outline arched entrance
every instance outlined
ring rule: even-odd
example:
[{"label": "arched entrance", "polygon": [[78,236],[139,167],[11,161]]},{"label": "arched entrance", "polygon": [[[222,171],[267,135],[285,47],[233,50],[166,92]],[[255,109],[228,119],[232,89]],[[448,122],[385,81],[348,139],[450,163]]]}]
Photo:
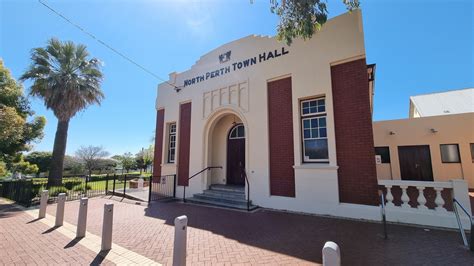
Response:
[{"label": "arched entrance", "polygon": [[222,166],[222,169],[214,169],[208,172],[203,185],[206,189],[213,185],[245,185],[241,178],[242,171],[247,164],[248,137],[248,131],[247,124],[243,115],[236,110],[229,108],[223,108],[218,110],[210,116],[204,129],[204,153],[203,168],[209,166]]},{"label": "arched entrance", "polygon": [[244,175],[243,177],[242,172],[245,168],[245,129],[243,124],[236,124],[230,129],[227,139],[227,184],[232,185],[239,185],[244,186],[245,184]]}]

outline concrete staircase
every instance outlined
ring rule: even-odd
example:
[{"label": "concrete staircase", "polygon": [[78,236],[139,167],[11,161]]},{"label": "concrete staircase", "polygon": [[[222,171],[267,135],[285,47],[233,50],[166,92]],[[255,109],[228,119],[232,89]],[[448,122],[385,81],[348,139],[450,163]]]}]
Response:
[{"label": "concrete staircase", "polygon": [[[192,198],[187,198],[185,201],[198,204],[210,205],[243,210],[247,210],[247,202],[245,194],[245,187],[241,186],[221,185],[215,184],[217,185],[211,185],[209,189],[203,191],[203,193],[194,194]],[[259,207],[254,205],[250,201],[250,210],[253,210]]]}]

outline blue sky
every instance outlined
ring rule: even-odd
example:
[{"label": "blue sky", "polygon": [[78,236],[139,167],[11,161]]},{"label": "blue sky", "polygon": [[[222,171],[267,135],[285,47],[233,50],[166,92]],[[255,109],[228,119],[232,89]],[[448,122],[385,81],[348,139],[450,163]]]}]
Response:
[{"label": "blue sky", "polygon": [[[363,13],[367,62],[377,64],[374,120],[405,118],[408,114],[408,97],[412,95],[474,86],[474,19],[473,15],[474,5],[471,0],[366,0],[361,2]],[[255,0],[252,5],[249,0],[208,0],[196,1],[174,0],[162,1],[140,0],[99,1],[87,0],[66,1],[44,0],[50,5],[98,37],[166,80],[169,72],[186,70],[202,55],[224,43],[252,34],[274,35],[278,19],[269,11],[269,0]],[[0,0],[0,56],[17,79],[29,65],[30,48],[43,46],[50,37],[86,44],[91,54],[104,62],[103,70],[105,77],[102,87],[107,97],[100,106],[92,106],[74,117],[70,123],[68,140],[67,153],[72,154],[82,145],[101,145],[112,154],[120,154],[129,151],[135,153],[150,144],[155,124],[155,114],[154,105],[158,80],[118,56],[52,13],[35,0]],[[35,150],[52,150],[57,121],[50,110],[46,110],[40,100],[31,98],[32,106],[37,114],[46,116],[48,122],[43,140],[35,145]],[[329,16],[334,17],[346,11],[341,0],[328,0]],[[30,83],[24,83],[26,90]]]}]

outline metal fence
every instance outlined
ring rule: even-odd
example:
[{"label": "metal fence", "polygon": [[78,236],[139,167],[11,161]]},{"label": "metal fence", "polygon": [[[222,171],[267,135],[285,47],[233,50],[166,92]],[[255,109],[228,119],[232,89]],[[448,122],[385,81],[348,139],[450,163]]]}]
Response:
[{"label": "metal fence", "polygon": [[[62,178],[62,186],[55,186],[47,187],[47,178],[37,178],[22,180],[12,180],[0,182],[0,197],[8,198],[24,206],[29,206],[39,204],[41,191],[47,189],[49,194],[49,202],[55,202],[59,193],[65,193],[68,201],[75,200],[85,197],[93,197],[107,195],[124,194],[130,186],[130,181],[136,179],[137,175],[115,175],[109,175],[86,177],[74,177]],[[149,181],[146,176],[144,181]]]},{"label": "metal fence", "polygon": [[176,175],[167,175],[163,176],[155,176],[149,180],[149,191],[148,202],[155,201],[164,199],[175,198],[176,194]]}]

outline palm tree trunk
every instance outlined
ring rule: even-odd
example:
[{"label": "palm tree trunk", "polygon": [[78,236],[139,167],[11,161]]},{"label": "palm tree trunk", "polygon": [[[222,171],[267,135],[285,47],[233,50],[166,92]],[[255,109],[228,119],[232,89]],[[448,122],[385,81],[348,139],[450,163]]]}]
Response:
[{"label": "palm tree trunk", "polygon": [[58,186],[62,184],[63,170],[63,166],[66,148],[68,127],[69,123],[69,119],[65,121],[58,121],[57,129],[55,138],[52,157],[51,166],[48,179],[48,187],[53,186]]}]

